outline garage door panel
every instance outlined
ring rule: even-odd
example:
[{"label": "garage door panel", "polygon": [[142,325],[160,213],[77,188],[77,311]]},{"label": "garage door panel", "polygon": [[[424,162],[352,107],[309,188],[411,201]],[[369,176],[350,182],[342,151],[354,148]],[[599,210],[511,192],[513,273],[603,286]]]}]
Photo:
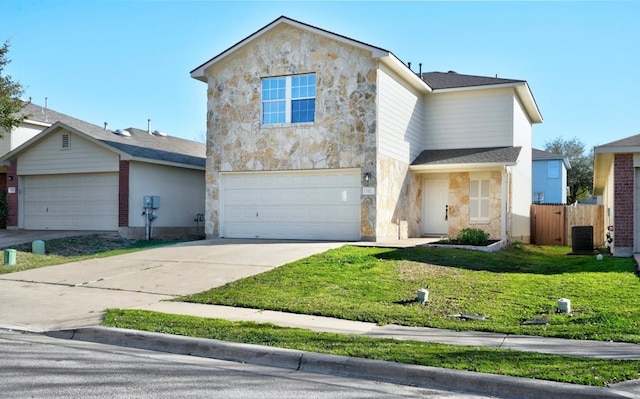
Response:
[{"label": "garage door panel", "polygon": [[224,237],[237,238],[315,239],[346,240],[358,240],[360,236],[360,187],[359,172],[332,171],[326,172],[292,173],[288,172],[272,173],[243,173],[223,175],[221,198],[223,215],[221,232]]},{"label": "garage door panel", "polygon": [[87,174],[25,176],[23,182],[24,229],[77,230],[116,230],[118,226],[118,173],[93,173]]}]

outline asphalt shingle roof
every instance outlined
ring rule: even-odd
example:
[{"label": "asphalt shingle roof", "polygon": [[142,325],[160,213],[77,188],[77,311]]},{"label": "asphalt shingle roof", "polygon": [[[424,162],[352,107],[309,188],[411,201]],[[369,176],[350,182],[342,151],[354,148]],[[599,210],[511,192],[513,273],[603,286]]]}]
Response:
[{"label": "asphalt shingle roof", "polygon": [[532,156],[534,160],[539,159],[563,159],[564,155],[545,151],[537,149],[533,148],[535,149],[532,149]]},{"label": "asphalt shingle roof", "polygon": [[206,153],[206,144],[180,138],[169,136],[162,137],[151,134],[144,130],[133,128],[124,129],[130,132],[130,137],[117,134],[112,131],[67,115],[29,103],[22,112],[29,115],[28,119],[53,125],[58,122],[81,132],[113,148],[139,158],[144,158],[201,167],[205,167]]},{"label": "asphalt shingle roof", "polygon": [[44,107],[39,105],[34,104],[29,102],[25,106],[20,114],[26,116],[26,119],[42,123],[46,123],[51,125],[59,121],[68,124],[78,121],[82,122],[81,120],[72,117]]},{"label": "asphalt shingle roof", "polygon": [[440,89],[457,88],[506,84],[524,83],[527,81],[521,80],[508,79],[480,76],[459,74],[450,70],[449,72],[430,72],[422,73],[422,79],[434,90]]},{"label": "asphalt shingle roof", "polygon": [[639,134],[632,136],[628,137],[615,141],[598,146],[599,147],[635,147],[640,146],[640,134]]},{"label": "asphalt shingle roof", "polygon": [[489,148],[453,149],[441,150],[425,150],[417,157],[411,165],[415,166],[420,165],[435,165],[458,164],[500,163],[516,163],[522,147],[491,147]]}]

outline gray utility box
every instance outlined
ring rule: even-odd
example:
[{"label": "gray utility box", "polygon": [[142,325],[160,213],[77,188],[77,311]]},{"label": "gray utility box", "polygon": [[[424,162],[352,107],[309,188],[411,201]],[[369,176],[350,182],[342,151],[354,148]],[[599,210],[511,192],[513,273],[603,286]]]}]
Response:
[{"label": "gray utility box", "polygon": [[591,254],[594,250],[593,239],[593,226],[572,226],[572,253],[587,253]]}]

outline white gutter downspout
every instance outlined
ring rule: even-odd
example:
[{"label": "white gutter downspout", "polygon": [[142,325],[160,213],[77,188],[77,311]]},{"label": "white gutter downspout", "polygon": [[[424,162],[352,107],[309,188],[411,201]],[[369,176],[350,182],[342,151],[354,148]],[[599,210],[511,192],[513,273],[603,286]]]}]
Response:
[{"label": "white gutter downspout", "polygon": [[501,230],[501,240],[508,240],[507,229],[508,221],[509,199],[509,175],[507,171],[507,166],[504,166],[502,173],[502,207]]}]

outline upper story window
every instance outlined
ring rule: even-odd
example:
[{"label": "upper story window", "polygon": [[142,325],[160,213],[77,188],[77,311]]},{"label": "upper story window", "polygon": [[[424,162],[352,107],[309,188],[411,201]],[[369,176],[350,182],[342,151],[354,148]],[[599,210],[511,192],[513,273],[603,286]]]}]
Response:
[{"label": "upper story window", "polygon": [[548,161],[547,166],[547,177],[550,179],[555,179],[560,177],[560,161],[554,160],[550,161]]},{"label": "upper story window", "polygon": [[263,78],[262,83],[262,124],[269,124],[300,123],[307,122],[314,122],[315,118],[315,108],[316,78],[315,74],[289,76],[269,78]]}]

